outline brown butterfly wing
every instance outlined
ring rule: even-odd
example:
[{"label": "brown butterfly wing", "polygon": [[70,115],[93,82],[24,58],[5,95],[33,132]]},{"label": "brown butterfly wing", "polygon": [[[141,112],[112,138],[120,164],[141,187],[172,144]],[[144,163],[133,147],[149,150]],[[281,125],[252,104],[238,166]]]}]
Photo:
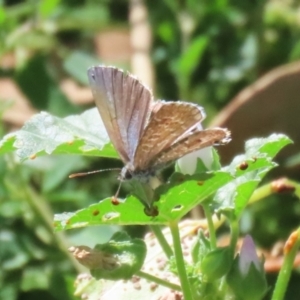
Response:
[{"label": "brown butterfly wing", "polygon": [[132,161],[137,146],[147,121],[150,107],[152,100],[152,95],[149,89],[142,84],[137,78],[114,67],[97,66],[88,69],[88,75],[95,102],[112,143],[125,163]]},{"label": "brown butterfly wing", "polygon": [[206,147],[215,145],[226,144],[230,141],[230,133],[227,129],[219,128],[214,128],[198,131],[194,131],[187,135],[183,138],[174,143],[171,147],[160,153],[150,162],[154,169],[159,169],[189,153],[199,150]]},{"label": "brown butterfly wing", "polygon": [[134,158],[134,165],[136,170],[145,170],[152,167],[151,163],[158,154],[167,149],[183,135],[188,131],[193,129],[205,116],[203,109],[195,104],[183,102],[171,102],[157,101],[153,106],[151,116],[139,143]]}]

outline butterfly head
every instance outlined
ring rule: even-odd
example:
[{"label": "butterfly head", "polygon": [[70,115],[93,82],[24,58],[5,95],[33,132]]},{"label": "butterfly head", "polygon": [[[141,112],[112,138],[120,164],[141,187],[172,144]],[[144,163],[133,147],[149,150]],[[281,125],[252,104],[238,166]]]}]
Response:
[{"label": "butterfly head", "polygon": [[155,176],[155,171],[151,170],[136,170],[133,164],[129,162],[123,167],[119,176],[119,180],[123,181],[127,181],[132,179],[136,179],[144,183],[147,183],[151,177]]}]

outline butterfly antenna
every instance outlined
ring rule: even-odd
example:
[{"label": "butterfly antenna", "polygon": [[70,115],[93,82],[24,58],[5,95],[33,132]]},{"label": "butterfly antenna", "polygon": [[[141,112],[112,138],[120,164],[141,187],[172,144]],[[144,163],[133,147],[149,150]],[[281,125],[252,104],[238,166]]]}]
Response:
[{"label": "butterfly antenna", "polygon": [[69,175],[69,178],[73,178],[86,176],[89,175],[98,173],[106,171],[113,171],[117,170],[119,171],[122,169],[120,168],[110,168],[110,169],[94,170],[95,171],[84,172],[76,173]]}]

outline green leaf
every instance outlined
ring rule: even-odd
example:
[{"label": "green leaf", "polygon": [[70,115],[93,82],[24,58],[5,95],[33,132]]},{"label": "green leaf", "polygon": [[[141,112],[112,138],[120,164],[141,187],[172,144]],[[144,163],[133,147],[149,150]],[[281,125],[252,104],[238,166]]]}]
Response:
[{"label": "green leaf", "polygon": [[220,158],[218,154],[217,150],[212,147],[212,152],[213,160],[212,164],[211,169],[215,171],[220,170],[222,166],[221,167]]},{"label": "green leaf", "polygon": [[209,39],[205,36],[199,36],[198,38],[194,39],[187,49],[180,58],[178,62],[178,71],[182,77],[190,77],[192,73],[198,64],[205,49],[208,44]]},{"label": "green leaf", "polygon": [[[60,184],[66,181],[66,178],[73,172],[79,169],[86,167],[86,164],[83,157],[71,156],[66,157],[64,156],[57,156],[55,157],[46,157],[53,159],[48,161],[49,166],[44,174],[42,182],[42,188],[43,192],[49,193],[51,191],[55,191]],[[75,193],[81,193],[78,191],[72,191]],[[62,193],[67,192],[64,188]]]},{"label": "green leaf", "polygon": [[293,143],[291,139],[285,135],[283,134],[277,134],[275,133],[266,138],[255,138],[247,141],[245,145],[245,148],[247,157],[264,154],[271,158],[274,158],[277,153],[284,147],[289,144]]},{"label": "green leaf", "polygon": [[24,269],[22,276],[21,289],[24,291],[29,291],[37,289],[43,290],[44,289],[49,289],[50,274],[50,270],[45,268],[46,267],[42,265],[40,266],[36,266],[32,267],[28,266]]},{"label": "green leaf", "polygon": [[80,6],[70,5],[63,7],[61,5],[61,12],[56,18],[56,25],[59,30],[64,31],[69,30],[73,30],[77,29],[81,31],[88,30],[96,30],[98,31],[105,26],[108,26],[110,16],[108,7],[107,3],[100,1],[96,1],[98,2],[90,5],[82,5]]},{"label": "green leaf", "polygon": [[272,162],[272,160],[277,153],[285,146],[292,142],[287,136],[280,134],[273,134],[267,138],[257,138],[247,141],[245,145],[245,154],[235,157],[230,165],[222,170],[227,171],[235,177],[237,178],[221,188],[216,194],[214,198],[214,208],[217,213],[224,213],[229,217],[239,217],[247,204],[249,199],[259,183],[267,172],[276,166],[276,163]]},{"label": "green leaf", "polygon": [[193,40],[186,50],[175,64],[173,64],[173,72],[175,73],[181,93],[188,94],[189,90],[189,86],[191,82],[191,77],[194,71],[199,64],[209,41],[208,37],[201,35]]},{"label": "green leaf", "polygon": [[60,2],[60,0],[44,0],[39,3],[39,11],[40,13],[44,18],[47,17],[53,12]]},{"label": "green leaf", "polygon": [[81,51],[73,51],[65,60],[63,66],[66,72],[67,72],[79,82],[82,84],[87,85],[89,84],[88,79],[87,73],[87,69],[93,66],[100,64],[100,60],[88,54]]},{"label": "green leaf", "polygon": [[[78,111],[73,104],[70,103],[58,86],[57,80],[53,78],[49,72],[49,63],[46,56],[39,54],[31,57],[17,72],[15,78],[22,91],[27,97],[36,109],[51,111],[54,115],[63,116],[67,113],[74,113]],[[34,31],[20,37],[15,41],[19,44],[22,43],[16,48],[44,49],[53,47],[55,42],[51,36],[44,35],[36,31]]]},{"label": "green leaf", "polygon": [[[73,252],[75,257],[82,264],[89,268],[93,277],[97,279],[106,279],[111,280],[128,279],[132,277],[136,272],[140,270],[145,260],[147,248],[144,241],[136,238],[132,239],[124,232],[116,232],[107,243],[102,244],[98,244],[92,249],[86,246],[75,247]],[[81,255],[77,256],[75,255],[81,251]]]},{"label": "green leaf", "polygon": [[99,156],[117,158],[117,153],[109,142],[109,139],[97,109],[93,108],[79,115],[75,115],[64,118],[55,117],[45,112],[36,115],[27,122],[25,124],[22,129],[14,133],[6,135],[0,143],[0,154],[4,154],[9,152],[16,151],[17,155],[22,160],[33,158],[47,154],[77,154],[91,156]]},{"label": "green leaf", "polygon": [[203,258],[211,249],[210,241],[208,237],[206,236],[202,230],[198,230],[198,235],[195,243],[192,247],[191,253],[193,261],[193,263],[196,265],[200,263],[198,262],[201,262]]},{"label": "green leaf", "polygon": [[140,201],[134,197],[130,196],[124,201],[119,200],[119,205],[112,204],[111,198],[107,198],[86,208],[73,212],[58,214],[54,215],[54,226],[56,231],[83,227],[103,224],[108,225],[114,224],[121,225],[144,225],[154,223],[166,224],[166,221],[160,217],[153,218],[148,216],[144,213],[144,207]]},{"label": "green leaf", "polygon": [[[75,284],[75,295],[78,297],[83,296],[87,299],[116,299],[120,300],[141,299],[159,299],[161,296],[169,293],[170,289],[164,285],[156,284],[153,287],[153,282],[148,280],[138,272],[138,273],[133,276],[131,280],[121,280],[117,281],[105,280],[102,279],[98,280],[86,274],[82,274],[77,277]],[[167,261],[161,258],[165,257],[163,251],[153,235],[146,235],[144,241],[146,242],[148,250],[142,271],[158,278],[165,278],[165,276],[170,274],[169,265],[166,264]],[[170,231],[166,229],[162,231],[168,241],[171,240]],[[190,233],[191,228],[186,228]],[[102,232],[104,229],[100,228]]]},{"label": "green leaf", "polygon": [[88,226],[106,224],[131,225],[161,224],[166,225],[173,220],[179,220],[193,208],[219,189],[220,187],[229,182],[232,178],[228,173],[222,172],[215,173],[191,175],[174,174],[169,183],[158,188],[157,195],[161,199],[153,204],[158,208],[159,215],[155,216],[149,216],[144,213],[144,206],[138,199],[132,196],[127,197],[126,200],[122,201],[117,205],[113,204],[110,198],[105,199],[100,202],[73,213],[65,213],[55,215],[54,220],[55,230],[59,231],[62,230]]},{"label": "green leaf", "polygon": [[214,198],[214,207],[216,213],[223,213],[230,217],[239,217],[247,204],[249,199],[256,188],[261,179],[257,174],[258,173],[254,171],[244,176],[242,176],[231,182],[225,186],[220,189],[216,194]]},{"label": "green leaf", "polygon": [[160,216],[163,216],[170,221],[179,220],[193,208],[205,200],[223,186],[232,180],[231,175],[224,172],[219,171],[215,172],[190,175],[184,175],[177,173],[173,174],[169,183],[161,186],[156,190],[159,196],[159,200],[157,204]]},{"label": "green leaf", "polygon": [[201,269],[203,273],[209,281],[214,281],[220,278],[230,271],[233,261],[233,256],[232,249],[229,247],[224,247],[222,248],[218,248],[213,250],[205,255],[201,263]]},{"label": "green leaf", "polygon": [[7,17],[5,9],[1,6],[0,9],[0,24],[3,24],[5,21]]}]

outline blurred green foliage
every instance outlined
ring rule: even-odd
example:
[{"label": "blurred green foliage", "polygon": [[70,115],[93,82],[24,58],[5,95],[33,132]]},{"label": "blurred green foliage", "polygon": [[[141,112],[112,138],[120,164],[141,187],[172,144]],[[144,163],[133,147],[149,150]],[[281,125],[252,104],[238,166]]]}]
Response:
[{"label": "blurred green foliage", "polygon": [[[164,99],[180,99],[197,102],[204,106],[210,118],[238,92],[267,71],[277,66],[300,58],[300,21],[297,15],[298,1],[278,0],[220,0],[150,1],[146,1],[153,39],[151,56],[156,76],[157,96]],[[85,243],[92,246],[102,240],[107,240],[114,230],[110,227],[70,232],[68,237],[52,233],[52,213],[77,210],[108,196],[113,195],[117,188],[116,173],[78,179],[68,180],[66,175],[77,171],[122,166],[115,160],[93,161],[78,157],[44,157],[20,165],[15,157],[8,156],[0,159],[0,299],[73,299],[73,282],[78,266],[71,260],[66,250],[69,243]],[[73,105],[59,87],[62,79],[71,77],[80,85],[87,85],[86,71],[87,67],[104,61],[95,54],[94,38],[95,34],[109,28],[129,28],[128,13],[130,9],[128,1],[65,0],[25,1],[0,1],[0,79],[9,77],[15,82],[36,110],[44,110],[58,116],[64,116],[82,111],[86,106]],[[285,237],[298,220],[300,208],[297,201],[287,202],[284,212],[275,200],[252,209],[257,218],[244,226],[255,228],[261,221],[265,240],[270,243],[281,237]],[[277,223],[273,211],[288,214],[291,222]],[[10,126],[4,121],[0,129],[3,136]],[[1,116],[7,108],[9,102],[1,102]],[[8,55],[13,56],[13,63],[8,65],[4,61]],[[262,241],[262,231],[256,233]]]}]

